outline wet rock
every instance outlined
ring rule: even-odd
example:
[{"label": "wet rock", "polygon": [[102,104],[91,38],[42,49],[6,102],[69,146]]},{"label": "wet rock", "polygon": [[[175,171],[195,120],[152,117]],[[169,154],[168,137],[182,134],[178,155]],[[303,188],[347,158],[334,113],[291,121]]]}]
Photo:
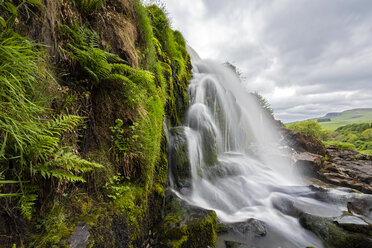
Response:
[{"label": "wet rock", "polygon": [[348,216],[343,216],[336,219],[335,222],[336,223],[341,227],[346,230],[359,233],[364,233],[368,235],[371,230],[372,230],[372,226],[362,219],[358,217],[350,215],[351,216],[347,215]]},{"label": "wet rock", "polygon": [[86,248],[90,243],[89,237],[90,237],[89,229],[89,225],[84,222],[80,222],[82,223],[78,224],[68,240],[69,247],[72,248]]},{"label": "wet rock", "polygon": [[205,165],[209,166],[213,166],[217,161],[217,144],[216,140],[217,130],[212,117],[209,110],[204,106],[200,106],[194,105],[194,108],[189,109],[189,124],[192,129],[196,130],[200,133],[201,141],[201,147],[204,161]]},{"label": "wet rock", "polygon": [[299,213],[297,213],[297,209],[295,208],[295,204],[293,199],[282,197],[273,197],[272,199],[272,203],[273,207],[277,209],[283,213],[287,215],[295,216]]},{"label": "wet rock", "polygon": [[315,177],[319,177],[317,172],[322,168],[324,159],[321,155],[319,155],[312,153],[307,152],[303,152],[301,153],[296,153],[294,156],[296,162],[294,165],[297,170],[303,175]]},{"label": "wet rock", "polygon": [[364,195],[366,196],[360,199],[350,199],[348,203],[347,201],[347,208],[350,214],[362,215],[365,216],[370,223],[372,223],[372,195]]},{"label": "wet rock", "polygon": [[327,155],[326,154],[326,148],[322,142],[314,136],[312,135],[299,133],[294,131],[283,128],[282,127],[281,131],[283,138],[284,143],[298,152],[307,152],[317,154],[323,156]]},{"label": "wet rock", "polygon": [[187,140],[185,135],[184,128],[180,127],[170,129],[170,145],[169,149],[170,159],[169,158],[170,166],[170,170],[174,180],[175,185],[179,188],[187,188],[191,186],[191,167],[190,162],[188,158],[188,151]]},{"label": "wet rock", "polygon": [[311,231],[319,237],[323,241],[327,247],[332,247],[355,248],[359,248],[372,247],[372,240],[370,236],[361,233],[357,233],[351,232],[345,230],[334,222],[333,219],[316,216],[304,213],[300,214],[300,224],[305,228]]},{"label": "wet rock", "polygon": [[372,193],[372,160],[370,156],[366,155],[362,155],[355,151],[348,149],[343,150],[333,146],[327,147],[328,160],[324,164],[323,168],[318,172],[320,176],[324,178],[328,182],[336,185],[353,188],[364,193]]},{"label": "wet rock", "polygon": [[159,242],[159,246],[172,248],[177,247],[185,248],[192,247],[215,247],[217,238],[217,214],[213,211],[204,209],[187,204],[186,202],[180,199],[172,192],[168,190],[166,194],[166,206],[165,213],[166,215],[160,229]]},{"label": "wet rock", "polygon": [[254,246],[250,245],[237,242],[233,241],[225,241],[225,244],[226,248],[254,248]]},{"label": "wet rock", "polygon": [[226,224],[230,232],[237,234],[239,234],[245,236],[249,235],[252,236],[264,236],[267,234],[265,222],[255,219],[251,218],[244,222],[240,222],[236,223]]}]

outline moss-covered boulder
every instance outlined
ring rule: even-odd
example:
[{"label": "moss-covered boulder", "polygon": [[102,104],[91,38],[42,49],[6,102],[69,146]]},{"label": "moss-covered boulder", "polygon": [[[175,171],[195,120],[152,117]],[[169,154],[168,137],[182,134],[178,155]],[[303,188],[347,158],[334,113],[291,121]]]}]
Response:
[{"label": "moss-covered boulder", "polygon": [[217,217],[215,212],[211,210],[208,210],[189,205],[169,191],[166,200],[166,215],[159,231],[159,247],[170,248],[188,248],[211,247],[215,247],[217,236]]},{"label": "moss-covered boulder", "polygon": [[186,188],[191,187],[191,165],[189,160],[188,147],[185,132],[183,127],[178,127],[170,129],[169,155],[170,159],[169,160],[171,175],[174,181],[175,186],[179,188]]},{"label": "moss-covered boulder", "polygon": [[311,231],[317,235],[320,239],[324,241],[325,245],[330,248],[335,248],[339,247],[348,248],[359,248],[372,247],[372,237],[361,233],[357,233],[351,232],[345,230],[341,227],[336,224],[332,219],[311,215],[303,212],[300,216],[300,222],[303,227]]}]

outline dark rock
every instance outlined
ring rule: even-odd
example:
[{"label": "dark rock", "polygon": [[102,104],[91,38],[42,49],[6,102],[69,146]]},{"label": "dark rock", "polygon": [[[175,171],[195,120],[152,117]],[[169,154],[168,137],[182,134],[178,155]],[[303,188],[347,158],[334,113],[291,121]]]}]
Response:
[{"label": "dark rock", "polygon": [[298,152],[308,152],[324,156],[326,155],[326,148],[324,144],[318,139],[314,136],[312,135],[299,133],[294,131],[283,128],[282,127],[281,132],[283,136],[284,143]]},{"label": "dark rock", "polygon": [[349,213],[358,215],[362,215],[366,217],[368,220],[372,222],[372,196],[370,195],[365,195],[367,196],[360,199],[350,199],[348,203],[347,201],[347,206]]},{"label": "dark rock", "polygon": [[326,218],[312,215],[304,213],[300,214],[300,224],[305,228],[311,231],[315,234],[322,240],[323,240],[327,247],[332,247],[355,248],[359,248],[372,247],[372,240],[370,236],[359,233],[353,233],[347,231],[335,224],[331,218]]},{"label": "dark rock", "polygon": [[368,155],[362,155],[355,151],[348,149],[340,149],[333,146],[327,147],[328,160],[324,164],[323,168],[318,172],[320,176],[324,178],[328,182],[336,185],[353,188],[364,193],[372,193],[372,161]]},{"label": "dark rock", "polygon": [[359,233],[364,233],[368,235],[371,230],[372,230],[372,226],[370,225],[362,219],[358,217],[350,215],[347,215],[337,218],[335,221],[338,225],[339,226],[346,230]]},{"label": "dark rock", "polygon": [[294,165],[297,170],[303,175],[309,176],[318,177],[318,176],[317,172],[322,168],[324,159],[321,155],[319,155],[307,152],[303,152],[301,153],[296,153],[294,157],[296,159],[296,163]]},{"label": "dark rock", "polygon": [[90,237],[89,229],[89,225],[84,222],[80,222],[82,223],[78,224],[68,240],[69,247],[72,248],[86,248],[90,243],[89,237]]},{"label": "dark rock", "polygon": [[170,159],[169,157],[170,170],[174,180],[175,185],[179,188],[191,187],[191,167],[190,162],[188,158],[188,149],[187,140],[184,132],[184,128],[180,127],[170,129],[170,136],[169,149]]},{"label": "dark rock", "polygon": [[237,234],[239,234],[245,236],[249,235],[250,236],[265,236],[267,232],[265,223],[261,221],[256,219],[251,218],[244,222],[240,222],[236,223],[226,224],[230,232]]},{"label": "dark rock", "polygon": [[296,216],[297,214],[297,209],[296,211],[294,200],[288,198],[282,197],[273,197],[272,202],[273,207],[277,209],[283,213],[287,215]]},{"label": "dark rock", "polygon": [[243,244],[238,242],[232,241],[225,241],[225,244],[226,248],[253,248],[255,247],[247,244]]}]

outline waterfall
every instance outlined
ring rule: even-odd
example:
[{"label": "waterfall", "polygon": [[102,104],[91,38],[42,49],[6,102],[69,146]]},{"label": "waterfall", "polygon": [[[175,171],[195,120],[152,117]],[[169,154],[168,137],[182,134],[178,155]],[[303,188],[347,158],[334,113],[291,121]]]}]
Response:
[{"label": "waterfall", "polygon": [[[336,216],[343,210],[313,199],[311,190],[302,182],[291,164],[290,158],[279,142],[280,138],[274,121],[259,104],[255,96],[247,92],[234,72],[226,66],[210,61],[200,59],[194,51],[190,50],[193,68],[193,78],[189,86],[189,94],[190,104],[183,130],[183,134],[187,140],[188,162],[191,171],[178,176],[189,176],[189,182],[182,187],[172,184],[178,196],[191,204],[208,209],[215,210],[220,221],[227,223],[241,222],[251,218],[257,219],[264,222],[271,231],[267,238],[269,244],[263,244],[257,247],[275,247],[272,240],[281,240],[278,244],[285,244],[285,247],[304,247],[308,246],[323,247],[322,243],[315,235],[301,227],[297,218],[283,211],[280,206],[287,203],[295,204],[297,208],[306,208],[308,212],[320,212],[325,215]],[[171,141],[171,146],[176,145],[176,141]]]}]

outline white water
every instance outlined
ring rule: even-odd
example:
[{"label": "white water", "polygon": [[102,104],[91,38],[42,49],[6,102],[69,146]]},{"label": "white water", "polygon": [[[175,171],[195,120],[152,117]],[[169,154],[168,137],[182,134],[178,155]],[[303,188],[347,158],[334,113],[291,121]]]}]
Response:
[{"label": "white water", "polygon": [[[228,223],[245,221],[251,217],[265,222],[270,233],[265,237],[268,241],[258,247],[304,247],[308,246],[323,247],[322,243],[311,233],[302,228],[297,218],[276,206],[286,202],[290,202],[300,209],[305,209],[310,213],[332,216],[340,215],[344,207],[331,205],[313,199],[311,190],[300,181],[291,164],[288,155],[284,154],[278,142],[280,138],[273,121],[259,105],[255,98],[244,89],[235,73],[228,68],[211,61],[202,60],[190,50],[192,55],[193,73],[194,77],[189,87],[190,105],[187,115],[185,131],[188,144],[188,149],[192,175],[192,189],[183,195],[178,191],[179,196],[191,204],[205,208],[215,210],[220,221]],[[215,140],[218,153],[218,161],[212,165],[206,163],[205,144]]]}]

